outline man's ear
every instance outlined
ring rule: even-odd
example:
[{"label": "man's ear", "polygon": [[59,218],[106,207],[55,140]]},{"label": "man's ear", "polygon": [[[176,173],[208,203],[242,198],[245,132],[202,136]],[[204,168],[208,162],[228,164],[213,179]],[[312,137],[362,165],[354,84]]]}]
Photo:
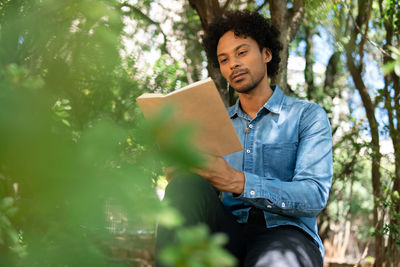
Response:
[{"label": "man's ear", "polygon": [[262,55],[265,63],[267,63],[271,61],[272,59],[272,53],[270,49],[269,48],[265,48],[265,46],[262,50]]}]

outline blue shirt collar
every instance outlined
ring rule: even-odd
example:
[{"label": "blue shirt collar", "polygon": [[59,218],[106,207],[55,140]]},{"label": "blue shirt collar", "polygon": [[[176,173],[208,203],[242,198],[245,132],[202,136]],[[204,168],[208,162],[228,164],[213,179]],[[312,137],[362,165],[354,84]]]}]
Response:
[{"label": "blue shirt collar", "polygon": [[[271,85],[271,89],[273,90],[273,94],[263,106],[262,108],[269,110],[270,112],[279,114],[281,111],[284,101],[284,96],[285,96],[280,88],[276,85]],[[244,113],[241,109],[239,103],[240,103],[239,98],[238,98],[235,104],[228,111],[230,118],[232,118],[237,115],[239,116],[243,116],[245,114]]]}]

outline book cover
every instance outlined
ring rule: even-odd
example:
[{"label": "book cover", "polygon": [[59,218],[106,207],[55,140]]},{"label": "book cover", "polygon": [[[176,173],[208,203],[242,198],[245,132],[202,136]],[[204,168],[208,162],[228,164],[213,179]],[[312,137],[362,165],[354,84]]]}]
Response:
[{"label": "book cover", "polygon": [[194,144],[201,150],[219,156],[230,154],[244,149],[243,148],[216,87],[211,77],[204,80],[196,82],[166,95],[150,93],[145,93],[138,97],[136,100],[145,117],[150,117],[166,105],[171,105],[174,110],[174,119],[182,123],[196,124],[197,131],[194,137]]}]

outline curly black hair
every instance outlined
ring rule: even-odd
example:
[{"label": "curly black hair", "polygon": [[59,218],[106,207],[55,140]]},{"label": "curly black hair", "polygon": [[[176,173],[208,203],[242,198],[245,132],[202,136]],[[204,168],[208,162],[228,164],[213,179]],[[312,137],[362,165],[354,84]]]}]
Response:
[{"label": "curly black hair", "polygon": [[281,60],[279,54],[282,49],[282,45],[279,39],[280,32],[273,26],[269,19],[264,18],[263,16],[256,12],[252,12],[248,10],[242,11],[230,11],[226,12],[221,16],[217,18],[209,24],[205,31],[205,35],[203,38],[203,44],[211,64],[214,64],[215,67],[219,67],[219,64],[216,51],[219,40],[226,32],[233,31],[236,36],[240,36],[249,37],[256,41],[261,51],[264,47],[270,49],[272,55],[272,59],[267,65],[267,72],[269,77],[273,77],[278,73],[280,60]]}]

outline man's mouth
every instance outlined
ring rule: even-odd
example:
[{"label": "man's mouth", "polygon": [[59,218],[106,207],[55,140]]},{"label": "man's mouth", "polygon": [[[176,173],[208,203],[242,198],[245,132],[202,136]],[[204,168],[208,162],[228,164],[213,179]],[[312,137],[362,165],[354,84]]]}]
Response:
[{"label": "man's mouth", "polygon": [[234,73],[231,75],[231,79],[233,82],[237,82],[242,80],[247,73],[245,72],[236,72],[238,73]]}]

